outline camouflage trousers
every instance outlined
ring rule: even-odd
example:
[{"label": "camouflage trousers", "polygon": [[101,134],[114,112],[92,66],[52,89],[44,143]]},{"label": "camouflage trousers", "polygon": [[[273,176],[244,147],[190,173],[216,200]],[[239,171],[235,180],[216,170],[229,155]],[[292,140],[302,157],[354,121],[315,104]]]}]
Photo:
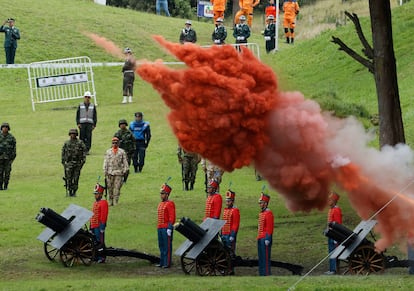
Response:
[{"label": "camouflage trousers", "polygon": [[80,163],[70,162],[68,162],[64,164],[64,168],[66,184],[67,190],[68,191],[70,196],[75,196],[78,189],[78,185],[79,181],[80,173],[83,165]]},{"label": "camouflage trousers", "polygon": [[0,159],[0,190],[7,189],[10,177],[10,174],[12,169],[11,164],[12,166],[12,161],[8,159]]},{"label": "camouflage trousers", "polygon": [[196,175],[198,168],[198,161],[196,158],[192,157],[188,157],[184,156],[182,162],[182,179],[184,183],[185,187],[185,190],[193,190],[193,188],[195,181]]},{"label": "camouflage trousers", "polygon": [[118,204],[120,195],[120,190],[122,186],[123,182],[123,176],[121,175],[107,175],[107,189],[109,197],[109,204],[112,206]]}]

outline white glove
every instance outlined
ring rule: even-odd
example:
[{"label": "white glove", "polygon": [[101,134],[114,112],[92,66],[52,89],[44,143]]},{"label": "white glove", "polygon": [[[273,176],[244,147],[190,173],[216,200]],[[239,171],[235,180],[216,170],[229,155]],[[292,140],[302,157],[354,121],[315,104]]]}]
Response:
[{"label": "white glove", "polygon": [[234,237],[230,236],[229,239],[230,242],[233,242],[234,241]]},{"label": "white glove", "polygon": [[167,229],[167,236],[171,236],[172,232],[172,230],[171,229]]},{"label": "white glove", "polygon": [[237,40],[244,40],[244,37],[243,36],[239,36],[238,35]]},{"label": "white glove", "polygon": [[219,39],[216,39],[215,38],[214,43],[219,44],[220,42],[220,40]]},{"label": "white glove", "polygon": [[265,240],[265,244],[267,247],[270,243],[270,241],[269,240]]},{"label": "white glove", "polygon": [[271,40],[271,37],[270,36],[266,36],[264,37],[265,41],[267,41]]}]

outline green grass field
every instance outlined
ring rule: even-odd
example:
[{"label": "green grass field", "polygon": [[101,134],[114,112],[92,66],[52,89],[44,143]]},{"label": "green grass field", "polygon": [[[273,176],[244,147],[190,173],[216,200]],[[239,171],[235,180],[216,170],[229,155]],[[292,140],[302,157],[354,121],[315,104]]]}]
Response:
[{"label": "green grass field", "polygon": [[[122,78],[119,67],[95,67],[94,72],[98,101],[98,124],[93,136],[92,150],[82,171],[78,198],[66,198],[62,180],[63,168],[60,162],[61,147],[68,136],[68,129],[75,127],[75,113],[78,100],[38,105],[32,112],[26,69],[0,69],[0,122],[10,122],[11,132],[17,139],[17,157],[14,163],[9,190],[0,192],[0,290],[86,290],[92,288],[99,290],[285,290],[294,285],[297,290],[413,290],[414,284],[406,269],[387,269],[383,275],[357,276],[321,276],[327,268],[327,241],[322,233],[326,223],[326,212],[292,213],[285,207],[284,200],[274,191],[270,191],[271,199],[270,207],[275,215],[275,229],[272,259],[304,265],[306,272],[316,267],[309,277],[292,276],[284,270],[273,269],[274,277],[258,278],[256,268],[237,268],[236,276],[213,278],[187,276],[180,270],[179,257],[174,257],[174,266],[169,270],[160,270],[147,262],[131,258],[109,258],[106,265],[78,266],[67,270],[58,262],[53,263],[47,260],[43,252],[43,244],[35,239],[44,227],[34,219],[40,207],[49,207],[60,213],[71,203],[90,209],[93,202],[92,192],[98,176],[102,175],[103,156],[117,127],[119,119],[133,120],[133,112],[143,111],[145,120],[150,120],[153,138],[147,153],[146,166],[141,174],[132,174],[123,188],[119,205],[110,209],[106,240],[109,246],[133,249],[158,255],[157,236],[155,227],[160,185],[171,175],[172,197],[177,207],[177,217],[188,216],[199,224],[203,216],[205,197],[202,171],[199,170],[194,192],[182,192],[181,169],[176,156],[177,142],[166,119],[169,110],[151,86],[138,78],[135,83],[135,99],[133,104],[122,105]],[[99,6],[84,0],[46,0],[40,1],[21,0],[2,4],[2,18],[15,17],[22,36],[16,55],[16,63],[24,64],[39,61],[87,55],[95,62],[117,62],[122,61],[111,56],[84,35],[85,31],[102,35],[121,48],[128,46],[134,50],[137,59],[154,59],[175,60],[152,42],[151,35],[159,34],[171,41],[176,41],[185,20],[157,16],[124,9]],[[278,53],[265,55],[262,37],[258,32],[252,35],[250,42],[259,43],[263,61],[277,73],[281,90],[301,90],[306,97],[317,100],[326,110],[333,111],[339,116],[356,115],[367,129],[377,129],[369,121],[377,112],[375,85],[372,75],[329,42],[333,34],[359,49],[353,26],[347,25],[334,30],[325,31],[313,39],[305,40],[298,38],[293,47],[280,43]],[[410,40],[414,24],[412,17],[414,3],[393,10],[393,27],[400,93],[407,143],[413,144],[413,109],[410,100],[414,87],[411,77],[414,70],[413,44]],[[243,257],[257,258],[256,241],[258,208],[257,201],[264,182],[256,182],[253,168],[246,167],[224,175],[222,183],[224,190],[231,181],[233,190],[237,192],[236,204],[241,210],[241,224],[238,240],[238,254]],[[340,202],[344,215],[344,224],[352,228],[360,221],[344,194]],[[213,24],[193,21],[201,45],[209,44]],[[387,249],[387,254],[406,258],[399,245]],[[174,239],[174,251],[185,239],[176,232]],[[370,32],[368,19],[361,19],[365,31]]]}]

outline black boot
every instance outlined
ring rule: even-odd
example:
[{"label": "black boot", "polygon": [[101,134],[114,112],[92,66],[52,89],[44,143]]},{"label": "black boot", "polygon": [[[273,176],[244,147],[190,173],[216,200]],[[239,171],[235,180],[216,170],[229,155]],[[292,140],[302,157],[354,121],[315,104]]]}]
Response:
[{"label": "black boot", "polygon": [[294,38],[291,38],[290,41],[291,44],[295,43],[294,42]]},{"label": "black boot", "polygon": [[194,186],[194,182],[192,182],[191,181],[189,190],[193,190]]},{"label": "black boot", "polygon": [[8,182],[5,182],[3,188],[3,190],[7,190],[8,188]]},{"label": "black boot", "polygon": [[185,182],[185,191],[188,191],[189,190],[188,183],[189,182]]},{"label": "black boot", "polygon": [[288,37],[286,37],[286,43],[290,44],[288,43],[290,43],[290,38]]}]

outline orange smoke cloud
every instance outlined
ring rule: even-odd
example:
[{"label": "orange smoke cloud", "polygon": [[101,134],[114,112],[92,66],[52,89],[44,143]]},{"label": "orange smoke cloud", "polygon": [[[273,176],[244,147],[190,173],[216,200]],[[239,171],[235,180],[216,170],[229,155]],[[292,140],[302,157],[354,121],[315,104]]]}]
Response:
[{"label": "orange smoke cloud", "polygon": [[122,49],[118,47],[111,41],[105,38],[93,33],[87,32],[83,32],[83,34],[87,36],[92,40],[96,43],[95,44],[105,49],[105,51],[118,58],[122,58],[124,57]]},{"label": "orange smoke cloud", "polygon": [[137,72],[143,79],[151,83],[171,109],[168,119],[175,135],[186,150],[196,152],[228,171],[248,165],[253,164],[275,190],[285,197],[287,207],[293,211],[306,211],[325,208],[329,189],[335,184],[347,191],[351,204],[363,219],[369,218],[396,195],[396,199],[375,217],[378,221],[377,229],[382,235],[376,246],[380,251],[398,240],[413,236],[414,201],[407,196],[393,191],[410,190],[404,188],[414,177],[414,168],[406,162],[413,160],[413,152],[406,146],[388,147],[378,151],[366,146],[370,137],[356,120],[352,118],[341,120],[323,113],[316,101],[306,100],[300,92],[279,92],[276,77],[271,69],[256,59],[249,50],[245,49],[240,53],[230,46],[216,46],[206,49],[193,44],[173,44],[158,36],[154,39],[188,66],[184,69],[171,69],[160,63],[144,63],[138,67]]}]

